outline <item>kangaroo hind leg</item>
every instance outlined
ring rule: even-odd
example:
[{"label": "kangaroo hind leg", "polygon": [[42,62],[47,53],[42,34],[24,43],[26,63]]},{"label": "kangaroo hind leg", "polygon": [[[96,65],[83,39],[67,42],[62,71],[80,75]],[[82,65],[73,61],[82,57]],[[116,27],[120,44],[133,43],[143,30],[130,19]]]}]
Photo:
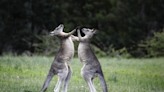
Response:
[{"label": "kangaroo hind leg", "polygon": [[90,91],[91,92],[97,92],[93,84],[93,79],[94,78],[90,77],[90,75],[86,73],[82,73],[82,76],[83,78],[86,82],[89,87]]},{"label": "kangaroo hind leg", "polygon": [[58,81],[54,90],[54,92],[59,92],[61,85],[64,81],[66,78],[68,74],[68,69],[64,70],[66,69],[62,70],[63,71],[57,74],[58,76]]},{"label": "kangaroo hind leg", "polygon": [[68,64],[68,74],[65,80],[63,85],[62,92],[67,92],[67,87],[72,75],[72,70],[70,66]]}]

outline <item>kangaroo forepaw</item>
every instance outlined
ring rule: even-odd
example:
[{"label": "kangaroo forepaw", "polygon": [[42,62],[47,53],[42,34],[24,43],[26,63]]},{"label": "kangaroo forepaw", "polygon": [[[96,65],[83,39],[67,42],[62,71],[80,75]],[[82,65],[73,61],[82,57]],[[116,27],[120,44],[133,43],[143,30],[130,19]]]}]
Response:
[{"label": "kangaroo forepaw", "polygon": [[76,30],[81,28],[79,27],[81,26],[78,26],[77,25]]}]

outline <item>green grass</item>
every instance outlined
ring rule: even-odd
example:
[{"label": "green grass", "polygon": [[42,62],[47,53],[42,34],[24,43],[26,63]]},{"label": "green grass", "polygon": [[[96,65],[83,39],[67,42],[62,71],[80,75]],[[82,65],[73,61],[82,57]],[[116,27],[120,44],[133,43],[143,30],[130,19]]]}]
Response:
[{"label": "green grass", "polygon": [[[101,62],[102,69],[104,73],[105,79],[107,83],[108,89],[111,92],[164,92],[164,58],[142,59],[121,59],[111,58],[113,59],[107,58],[99,58],[100,64]],[[35,57],[19,56],[16,57],[12,56],[2,56],[4,57],[0,57],[0,92],[38,92],[40,91],[42,87],[49,70],[54,57],[49,57],[33,56]],[[71,63],[72,71],[73,69],[73,74],[68,86],[68,92],[89,92],[89,89],[87,85],[80,75],[80,70],[81,72],[82,65],[78,58],[74,58]],[[46,92],[53,92],[53,90],[56,84],[57,80],[57,76],[54,76]],[[102,88],[97,77],[95,80],[94,78],[94,83],[95,87],[98,92],[102,92]]]}]

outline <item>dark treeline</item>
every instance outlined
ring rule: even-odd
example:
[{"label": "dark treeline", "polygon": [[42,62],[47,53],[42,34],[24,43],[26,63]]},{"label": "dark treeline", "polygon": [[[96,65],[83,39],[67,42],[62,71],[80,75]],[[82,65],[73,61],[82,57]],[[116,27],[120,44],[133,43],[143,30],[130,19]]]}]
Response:
[{"label": "dark treeline", "polygon": [[25,51],[29,51],[34,54],[37,48],[34,44],[43,42],[36,36],[43,35],[43,31],[49,32],[61,23],[65,25],[64,30],[67,32],[72,30],[78,26],[98,29],[100,31],[98,35],[94,36],[92,40],[93,45],[99,48],[103,51],[108,55],[111,48],[115,48],[116,51],[122,48],[126,48],[127,52],[131,54],[132,56],[136,57],[147,54],[147,51],[144,49],[141,50],[139,46],[142,42],[150,37],[152,37],[154,32],[162,32],[164,25],[164,18],[163,20],[164,12],[164,0],[0,0],[0,55],[4,52],[11,52],[19,54],[23,53]]}]

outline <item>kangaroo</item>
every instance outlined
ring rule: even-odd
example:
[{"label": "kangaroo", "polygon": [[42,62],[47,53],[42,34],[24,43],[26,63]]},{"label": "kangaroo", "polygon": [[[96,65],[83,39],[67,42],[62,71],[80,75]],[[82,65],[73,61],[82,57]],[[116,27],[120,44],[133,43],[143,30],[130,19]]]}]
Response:
[{"label": "kangaroo", "polygon": [[106,82],[104,78],[103,72],[102,71],[101,66],[97,58],[92,51],[90,45],[90,40],[95,33],[96,35],[99,31],[95,29],[93,29],[83,28],[82,31],[85,35],[86,36],[82,37],[81,36],[80,30],[78,30],[78,38],[80,39],[78,39],[80,43],[79,42],[78,51],[78,58],[79,56],[81,63],[82,61],[83,66],[81,70],[81,74],[83,78],[86,82],[88,85],[90,89],[90,92],[96,92],[96,90],[93,83],[93,79],[96,77],[98,77],[100,81],[101,85],[103,89],[103,92],[108,92]]},{"label": "kangaroo", "polygon": [[58,81],[55,88],[54,87],[54,92],[59,92],[62,82],[64,82],[62,90],[62,92],[67,92],[67,90],[68,82],[69,82],[72,75],[72,70],[69,64],[70,64],[71,61],[74,55],[74,46],[73,42],[74,40],[74,36],[70,36],[77,30],[75,29],[72,31],[68,33],[63,32],[64,25],[62,24],[61,24],[57,27],[56,27],[54,31],[50,32],[51,37],[52,36],[55,35],[60,38],[61,42],[61,46],[52,64],[47,77],[42,88],[40,92],[46,91],[47,87],[48,87],[50,82],[54,75],[57,75],[58,77]]}]

